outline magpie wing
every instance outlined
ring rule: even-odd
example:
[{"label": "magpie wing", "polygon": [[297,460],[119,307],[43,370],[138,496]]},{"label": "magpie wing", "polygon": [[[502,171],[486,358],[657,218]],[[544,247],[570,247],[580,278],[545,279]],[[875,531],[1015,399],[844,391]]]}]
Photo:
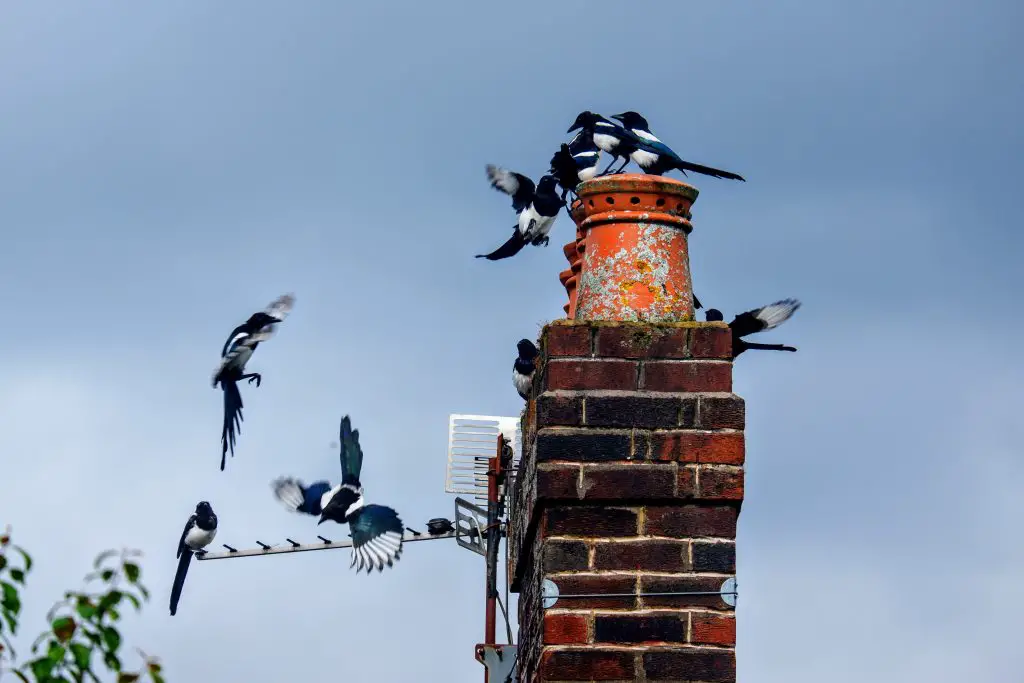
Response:
[{"label": "magpie wing", "polygon": [[511,196],[513,209],[518,213],[528,207],[532,201],[535,190],[535,183],[528,177],[501,167],[488,164],[485,169],[492,187]]},{"label": "magpie wing", "polygon": [[[265,314],[276,319],[280,323],[286,318],[293,308],[295,297],[291,294],[285,294],[270,303],[264,311]],[[251,336],[250,342],[258,343],[268,339],[276,332],[277,326],[276,322],[265,326]]]},{"label": "magpie wing", "polygon": [[359,435],[358,430],[353,430],[351,426],[350,417],[346,415],[341,419],[339,440],[340,446],[340,459],[342,474],[342,484],[347,484],[359,485],[363,455],[359,441]]},{"label": "magpie wing", "polygon": [[176,558],[180,558],[183,551],[186,550],[185,541],[188,531],[193,527],[196,522],[196,515],[192,514],[185,525],[180,538],[177,550]]},{"label": "magpie wing", "polygon": [[794,299],[784,299],[765,306],[742,313],[736,316],[730,324],[730,328],[737,337],[742,337],[762,331],[775,328],[790,318],[795,311],[800,307],[800,302]]},{"label": "magpie wing", "polygon": [[505,243],[489,254],[478,254],[475,258],[485,258],[492,261],[499,260],[513,256],[521,251],[527,243],[527,239],[519,230],[517,225],[514,229],[512,235]]},{"label": "magpie wing", "polygon": [[361,508],[349,521],[353,545],[351,566],[356,567],[357,572],[365,568],[368,574],[375,568],[381,572],[386,564],[390,568],[400,557],[402,550],[403,533],[404,527],[396,511],[386,506],[370,504]]}]

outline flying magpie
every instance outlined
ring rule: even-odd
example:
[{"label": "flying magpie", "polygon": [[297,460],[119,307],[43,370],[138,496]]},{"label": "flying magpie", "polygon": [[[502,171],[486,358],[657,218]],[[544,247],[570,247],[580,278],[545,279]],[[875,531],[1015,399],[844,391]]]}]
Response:
[{"label": "flying magpie", "polygon": [[518,356],[514,363],[513,372],[513,382],[518,393],[525,400],[529,400],[535,368],[535,360],[540,353],[534,343],[527,339],[522,339],[517,343]]},{"label": "flying magpie", "polygon": [[178,546],[177,552],[178,564],[172,586],[169,605],[171,617],[176,614],[177,607],[188,569],[193,554],[205,552],[205,548],[213,541],[217,530],[217,517],[208,501],[201,501],[196,506],[195,511],[190,517],[183,530]]},{"label": "flying magpie", "polygon": [[746,181],[743,177],[733,173],[685,161],[653,134],[646,119],[637,112],[629,111],[611,116],[622,123],[624,128],[639,140],[631,152],[631,159],[646,173],[659,176],[672,169],[678,169],[686,176],[686,170],[718,178]]},{"label": "flying magpie", "polygon": [[224,413],[222,431],[222,457],[220,467],[222,472],[225,468],[226,455],[229,449],[233,458],[236,433],[240,432],[243,404],[237,383],[246,378],[251,384],[254,380],[259,388],[262,376],[258,373],[245,373],[245,367],[259,343],[270,338],[276,330],[276,324],[284,320],[293,307],[294,295],[286,294],[273,301],[264,311],[253,314],[246,322],[232,330],[222,349],[220,364],[213,374],[212,382],[214,389],[220,384],[224,397]]},{"label": "flying magpie", "polygon": [[593,141],[593,136],[580,131],[569,144],[562,144],[559,151],[554,154],[550,162],[550,173],[554,175],[562,189],[561,198],[564,202],[568,193],[572,192],[575,197],[575,189],[579,184],[596,176],[601,151]]},{"label": "flying magpie", "polygon": [[[743,338],[751,334],[772,329],[789,319],[792,315],[801,305],[797,299],[785,299],[760,308],[751,310],[737,315],[729,325],[732,332],[732,354],[734,358],[749,349],[786,351],[795,352],[797,348],[778,344],[764,344],[745,341]],[[717,309],[707,309],[705,315],[707,321],[723,321],[723,314]]]},{"label": "flying magpie", "polygon": [[382,572],[385,564],[390,568],[401,556],[404,527],[396,511],[389,507],[373,504],[365,504],[360,477],[363,455],[359,442],[359,430],[352,430],[350,419],[347,415],[342,418],[340,426],[340,456],[342,479],[340,484],[333,487],[326,481],[319,481],[307,487],[295,478],[280,478],[271,483],[275,495],[289,510],[320,517],[318,524],[330,520],[340,524],[348,523],[353,542],[352,564],[359,572],[365,567],[368,574],[375,568]]},{"label": "flying magpie", "polygon": [[624,159],[623,163],[614,173],[620,173],[630,161],[630,157],[636,148],[637,137],[614,122],[598,114],[588,111],[584,111],[579,114],[567,133],[580,130],[584,136],[590,136],[597,147],[611,156],[612,160],[600,175],[606,175],[618,159]]},{"label": "flying magpie", "polygon": [[511,196],[513,209],[518,213],[518,221],[511,238],[490,254],[477,254],[476,258],[485,258],[492,261],[507,258],[517,254],[527,243],[537,246],[542,244],[546,246],[549,241],[548,235],[555,219],[565,203],[557,194],[557,179],[552,175],[543,175],[536,186],[531,179],[521,174],[493,165],[486,165],[486,172],[492,187]]}]

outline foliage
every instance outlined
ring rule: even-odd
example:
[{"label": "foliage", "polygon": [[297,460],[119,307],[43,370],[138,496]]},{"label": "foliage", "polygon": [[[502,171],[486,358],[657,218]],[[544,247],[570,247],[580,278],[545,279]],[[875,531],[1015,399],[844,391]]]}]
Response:
[{"label": "foliage", "polygon": [[21,610],[19,584],[23,588],[33,563],[29,554],[11,542],[9,530],[0,537],[0,675],[5,671],[5,660],[10,666],[7,670],[23,683],[103,683],[97,672],[101,663],[106,671],[116,675],[115,683],[133,683],[147,677],[153,683],[164,683],[160,664],[140,650],[144,665],[141,671],[126,670],[121,662],[123,639],[117,627],[122,617],[120,610],[128,603],[139,612],[150,594],[141,581],[141,569],[136,560],[140,554],[136,551],[106,551],[96,558],[93,571],[85,577],[86,587],[81,591],[68,591],[47,614],[48,630],[37,637],[31,648],[33,658],[14,668],[17,655],[10,640],[17,632]]}]

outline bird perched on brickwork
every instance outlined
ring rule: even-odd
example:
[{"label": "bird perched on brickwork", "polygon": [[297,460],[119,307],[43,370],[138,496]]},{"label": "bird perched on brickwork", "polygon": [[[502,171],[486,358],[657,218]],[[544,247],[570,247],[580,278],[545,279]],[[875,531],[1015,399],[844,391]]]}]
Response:
[{"label": "bird perched on brickwork", "polygon": [[369,574],[374,568],[381,572],[386,564],[389,568],[401,557],[404,527],[396,511],[390,507],[365,503],[360,478],[363,455],[359,441],[359,430],[352,430],[350,419],[347,415],[342,418],[340,426],[340,459],[342,475],[341,483],[333,488],[328,481],[319,481],[306,488],[297,478],[281,477],[272,483],[274,494],[289,510],[320,517],[318,524],[330,520],[340,524],[348,523],[353,543],[352,564],[359,572],[365,567]]},{"label": "bird perched on brickwork", "polygon": [[179,542],[177,551],[178,565],[173,582],[170,598],[170,616],[175,615],[190,562],[193,554],[200,553],[211,543],[216,535],[217,527],[217,518],[209,502],[202,501],[197,504],[194,512],[190,517],[184,528]]},{"label": "bird perched on brickwork", "polygon": [[590,137],[598,148],[611,156],[611,162],[599,175],[608,174],[611,168],[619,159],[624,160],[622,164],[614,173],[620,173],[630,161],[630,156],[636,148],[636,136],[614,122],[600,115],[590,111],[584,111],[579,114],[572,125],[566,132],[570,133],[579,130],[582,135]]},{"label": "bird perched on brickwork", "polygon": [[680,170],[685,177],[686,170],[718,178],[745,181],[744,178],[734,173],[685,161],[653,134],[646,119],[637,112],[628,111],[611,117],[622,122],[624,128],[638,140],[630,154],[631,159],[646,173],[659,176],[670,170]]},{"label": "bird perched on brickwork", "polygon": [[245,373],[245,367],[259,343],[270,338],[276,330],[276,325],[284,320],[293,307],[294,295],[286,294],[273,301],[265,310],[251,315],[247,321],[232,330],[222,348],[221,361],[213,375],[212,382],[215,388],[220,384],[224,397],[224,412],[222,430],[222,457],[220,467],[222,472],[225,468],[226,456],[229,450],[233,458],[236,435],[240,430],[243,405],[237,382],[245,379],[259,387],[261,383],[261,373]]},{"label": "bird perched on brickwork", "polygon": [[522,339],[517,343],[518,356],[514,363],[513,372],[513,380],[516,390],[524,400],[529,400],[532,387],[533,378],[536,368],[535,362],[540,352],[534,343],[527,339]]},{"label": "bird perched on brickwork", "polygon": [[536,185],[531,179],[521,174],[493,165],[486,165],[486,172],[492,187],[511,196],[513,209],[518,213],[518,220],[510,239],[492,253],[475,255],[479,258],[485,258],[492,261],[510,257],[518,253],[527,244],[546,246],[549,242],[548,234],[559,212],[565,203],[557,194],[557,179],[552,175],[544,175]]},{"label": "bird perched on brickwork", "polygon": [[[778,344],[764,344],[744,341],[743,337],[775,328],[790,318],[801,305],[796,299],[785,299],[760,308],[751,310],[737,315],[729,325],[732,332],[732,354],[734,358],[749,349],[786,351],[795,352],[797,348]],[[707,309],[705,315],[707,321],[723,321],[723,314],[717,309]]]},{"label": "bird perched on brickwork", "polygon": [[562,144],[559,151],[554,154],[550,162],[550,173],[555,175],[562,190],[561,197],[564,202],[567,195],[571,191],[575,197],[575,189],[579,184],[596,177],[601,151],[593,141],[593,136],[580,131],[569,144]]}]

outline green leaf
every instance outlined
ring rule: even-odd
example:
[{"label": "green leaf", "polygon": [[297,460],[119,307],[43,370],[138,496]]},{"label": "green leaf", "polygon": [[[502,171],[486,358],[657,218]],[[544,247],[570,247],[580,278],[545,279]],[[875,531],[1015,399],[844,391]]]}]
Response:
[{"label": "green leaf", "polygon": [[44,680],[48,679],[56,663],[47,657],[41,657],[29,663],[29,665],[33,674],[37,680]]},{"label": "green leaf", "polygon": [[73,618],[69,617],[61,617],[53,621],[51,628],[53,632],[57,637],[60,642],[65,643],[69,641],[73,636],[77,626]]},{"label": "green leaf", "polygon": [[137,673],[132,673],[122,672],[117,675],[117,683],[134,683],[140,680],[141,676]]},{"label": "green leaf", "polygon": [[119,553],[115,550],[106,550],[97,556],[94,561],[94,568],[99,570],[99,568],[107,558],[117,555]]},{"label": "green leaf", "polygon": [[71,643],[70,648],[75,662],[78,668],[83,671],[90,669],[91,663],[92,650],[87,646],[81,643]]},{"label": "green leaf", "polygon": [[138,564],[130,562],[125,562],[123,568],[128,581],[133,584],[138,582],[141,574],[141,569]]},{"label": "green leaf", "polygon": [[104,582],[108,582],[112,579],[116,572],[112,569],[106,569],[101,572],[100,576]]},{"label": "green leaf", "polygon": [[25,683],[32,683],[29,678],[26,677],[21,671],[17,670],[13,670],[13,672],[19,679]]},{"label": "green leaf", "polygon": [[11,569],[9,573],[13,580],[24,585],[25,581],[25,572],[20,569]]},{"label": "green leaf", "polygon": [[66,653],[66,648],[58,643],[51,641],[48,648],[47,657],[53,662],[55,666],[61,664],[64,660]]},{"label": "green leaf", "polygon": [[107,649],[112,652],[116,651],[120,647],[121,641],[121,636],[115,628],[107,626],[102,628],[102,635],[104,643],[107,645]]},{"label": "green leaf", "polygon": [[85,596],[79,596],[77,600],[76,609],[77,612],[82,618],[87,620],[92,618],[96,614],[96,609],[91,600]]},{"label": "green leaf", "polygon": [[104,657],[104,661],[107,667],[111,670],[116,672],[120,672],[122,666],[120,661],[118,657],[112,652],[107,652]]},{"label": "green leaf", "polygon": [[142,606],[141,602],[138,597],[131,593],[125,593],[124,597],[130,601],[137,610],[141,610]]},{"label": "green leaf", "polygon": [[7,565],[8,563],[6,558],[4,555],[0,554],[0,570],[4,569]]},{"label": "green leaf", "polygon": [[30,555],[20,547],[15,546],[13,549],[21,555],[24,561],[25,565],[24,570],[26,573],[30,571],[33,565],[33,561]]},{"label": "green leaf", "polygon": [[0,598],[0,607],[10,611],[16,614],[20,612],[21,604],[17,588],[11,583],[4,581],[0,581],[0,591],[2,591],[2,598]]}]

